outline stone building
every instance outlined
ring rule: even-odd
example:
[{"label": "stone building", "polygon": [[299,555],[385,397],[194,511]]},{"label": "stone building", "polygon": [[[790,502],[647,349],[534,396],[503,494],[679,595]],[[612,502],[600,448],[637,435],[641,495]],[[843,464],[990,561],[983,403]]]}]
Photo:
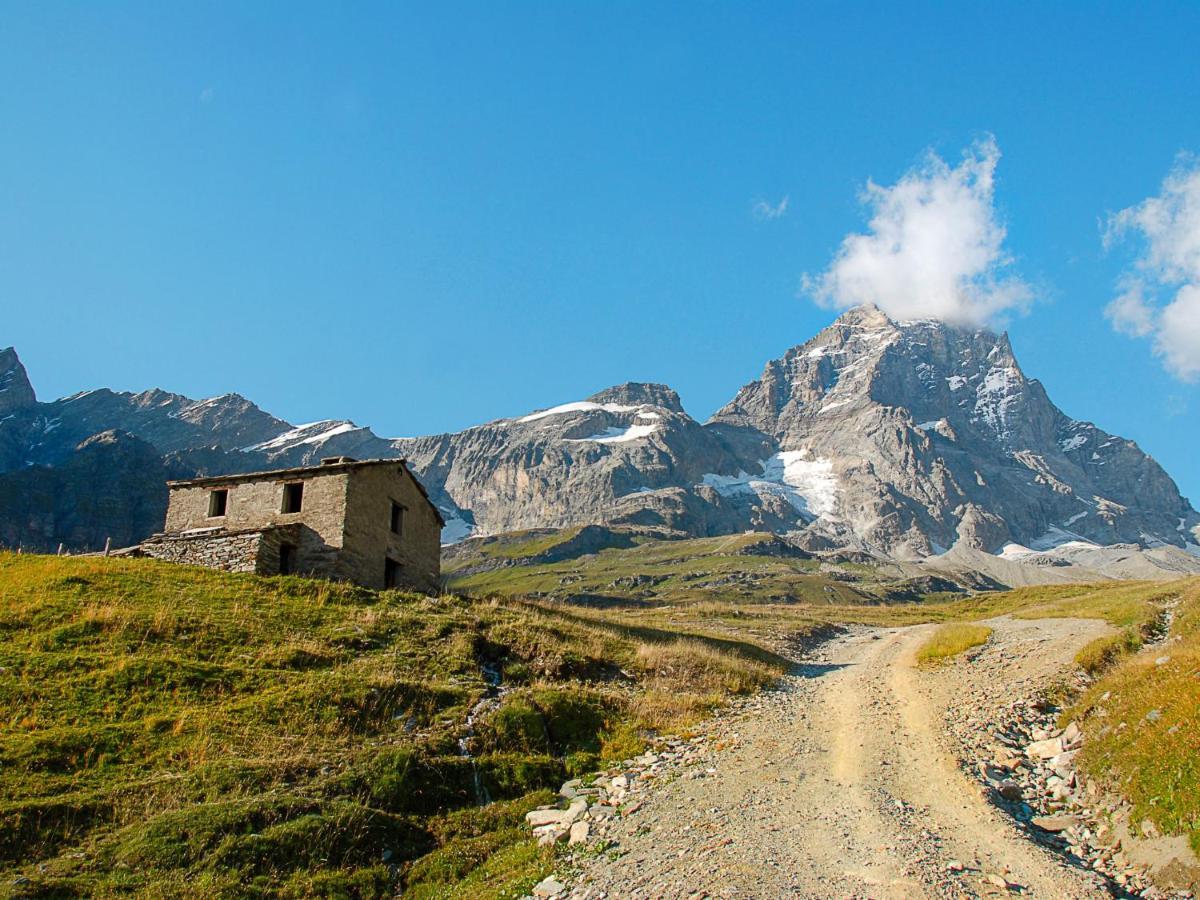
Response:
[{"label": "stone building", "polygon": [[316,466],[168,482],[169,502],[164,531],[141,543],[137,554],[231,571],[265,574],[299,574],[354,582],[370,588],[405,587],[436,592],[440,577],[440,535],[444,520],[402,459],[357,460],[336,456]]}]

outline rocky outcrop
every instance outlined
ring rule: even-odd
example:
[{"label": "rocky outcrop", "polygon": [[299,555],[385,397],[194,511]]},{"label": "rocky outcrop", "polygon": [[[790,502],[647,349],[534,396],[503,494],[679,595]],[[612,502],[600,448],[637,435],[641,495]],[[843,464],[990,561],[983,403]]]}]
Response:
[{"label": "rocky outcrop", "polygon": [[12,347],[0,350],[0,414],[6,414],[33,406],[36,402],[36,396],[25,369]]}]

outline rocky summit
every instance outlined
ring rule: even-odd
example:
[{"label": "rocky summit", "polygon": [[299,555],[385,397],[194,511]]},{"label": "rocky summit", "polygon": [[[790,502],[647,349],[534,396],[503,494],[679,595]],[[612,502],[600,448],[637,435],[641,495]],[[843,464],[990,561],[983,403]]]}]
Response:
[{"label": "rocky summit", "polygon": [[665,534],[704,536],[759,530],[789,535],[794,544],[815,551],[849,548],[901,561],[957,552],[1042,560],[1057,548],[1124,545],[1200,555],[1200,517],[1164,470],[1135,444],[1060,412],[1037,380],[1025,376],[1005,335],[928,320],[897,323],[872,306],[850,310],[813,338],[766,364],[761,378],[745,386],[705,424],[686,413],[676,392],[661,384],[626,383],[579,400],[446,434],[389,440],[349,421],[331,420],[296,426],[275,418],[237,394],[197,401],[155,389],[138,395],[96,390],[49,403],[38,402],[15,351],[0,352],[0,493],[12,479],[41,485],[45,508],[0,509],[4,542],[44,547],[78,534],[142,537],[145,515],[132,524],[119,504],[97,504],[91,523],[54,505],[72,490],[51,490],[80,453],[89,454],[88,471],[104,471],[96,457],[107,452],[129,459],[127,435],[150,446],[164,463],[148,470],[138,490],[150,509],[164,473],[213,474],[309,463],[325,456],[404,456],[425,483],[447,520],[445,542],[514,530],[598,523],[654,529]]}]

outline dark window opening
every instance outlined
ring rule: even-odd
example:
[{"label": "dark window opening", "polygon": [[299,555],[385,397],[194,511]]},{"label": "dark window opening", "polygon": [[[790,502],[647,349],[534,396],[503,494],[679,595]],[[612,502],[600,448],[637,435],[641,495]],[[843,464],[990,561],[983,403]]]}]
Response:
[{"label": "dark window opening", "polygon": [[227,511],[228,495],[228,489],[218,489],[210,492],[208,517],[224,517]]},{"label": "dark window opening", "polygon": [[282,513],[297,513],[301,511],[303,499],[303,483],[296,483],[286,484],[284,488]]},{"label": "dark window opening", "polygon": [[385,558],[384,581],[384,587],[390,589],[399,586],[401,565],[391,558]]},{"label": "dark window opening", "polygon": [[405,507],[392,501],[391,508],[390,529],[392,533],[399,535],[403,533]]},{"label": "dark window opening", "polygon": [[280,545],[279,552],[279,573],[282,575],[288,575],[293,573],[295,569],[296,546],[285,543]]}]

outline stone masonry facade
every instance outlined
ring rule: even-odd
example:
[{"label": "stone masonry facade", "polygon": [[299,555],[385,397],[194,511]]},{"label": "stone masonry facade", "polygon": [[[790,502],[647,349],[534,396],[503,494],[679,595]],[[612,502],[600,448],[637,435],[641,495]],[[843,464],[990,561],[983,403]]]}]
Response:
[{"label": "stone masonry facade", "polygon": [[403,460],[354,460],[338,456],[317,466],[236,475],[207,477],[169,483],[170,496],[164,531],[142,543],[137,551],[140,555],[237,572],[294,574],[348,581],[372,588],[402,587],[434,593],[440,586],[440,538],[443,519]]},{"label": "stone masonry facade", "polygon": [[142,555],[178,563],[232,571],[265,575],[278,573],[280,545],[296,538],[297,532],[287,526],[264,529],[226,532],[218,531],[176,535],[156,535],[139,546]]}]

